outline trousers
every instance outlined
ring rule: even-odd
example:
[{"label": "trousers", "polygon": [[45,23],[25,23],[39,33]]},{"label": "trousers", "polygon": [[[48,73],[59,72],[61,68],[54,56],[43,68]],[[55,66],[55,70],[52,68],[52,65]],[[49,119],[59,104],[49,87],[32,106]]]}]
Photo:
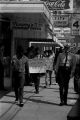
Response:
[{"label": "trousers", "polygon": [[23,91],[25,80],[25,74],[20,72],[15,72],[17,71],[13,72],[14,84],[14,89],[16,100],[20,99],[18,100],[21,102],[23,102]]},{"label": "trousers", "polygon": [[52,83],[51,76],[52,78],[52,71],[50,70],[46,70],[45,80],[45,84],[48,85],[48,81],[50,86]]},{"label": "trousers", "polygon": [[60,66],[57,74],[57,78],[56,78],[59,85],[60,99],[61,102],[63,102],[67,103],[67,101],[68,89],[70,77],[71,69],[68,67],[61,66],[61,68]]},{"label": "trousers", "polygon": [[35,87],[36,92],[40,91],[39,90],[40,78],[40,74],[38,73],[34,73],[32,74],[31,75],[31,76],[33,80]]}]

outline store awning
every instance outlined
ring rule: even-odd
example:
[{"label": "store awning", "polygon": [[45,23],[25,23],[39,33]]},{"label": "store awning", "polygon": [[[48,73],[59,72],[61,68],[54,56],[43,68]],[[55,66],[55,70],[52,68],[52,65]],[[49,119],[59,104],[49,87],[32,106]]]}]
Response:
[{"label": "store awning", "polygon": [[44,19],[52,25],[53,24],[53,20],[50,12],[48,8],[45,3],[40,1],[41,2],[36,2],[30,1],[26,2],[28,1],[1,1],[0,4],[0,13],[11,13],[9,14],[16,13],[26,13],[30,14],[28,13],[38,14],[38,13],[43,15]]}]

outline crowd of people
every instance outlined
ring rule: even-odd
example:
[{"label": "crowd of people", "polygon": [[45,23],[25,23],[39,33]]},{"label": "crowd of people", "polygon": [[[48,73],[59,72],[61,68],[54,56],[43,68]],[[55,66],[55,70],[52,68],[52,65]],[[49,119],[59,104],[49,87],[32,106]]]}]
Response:
[{"label": "crowd of people", "polygon": [[[55,72],[55,78],[56,82],[59,86],[60,102],[60,106],[65,105],[67,105],[67,100],[68,90],[69,82],[70,78],[73,78],[75,73],[76,63],[76,58],[75,54],[71,53],[70,52],[70,47],[69,45],[65,45],[63,49],[62,47],[57,55],[54,52],[54,51],[48,53],[47,51],[44,57],[43,55],[43,57],[45,60],[46,71],[45,74],[45,85],[44,87],[50,86],[52,83],[52,73],[54,69]],[[15,102],[18,103],[19,101],[19,105],[22,106],[23,106],[23,95],[25,80],[26,78],[30,79],[32,77],[33,80],[35,85],[35,90],[36,94],[39,94],[40,75],[39,73],[34,74],[30,75],[29,68],[29,61],[28,57],[24,54],[23,48],[20,46],[18,46],[16,52],[16,53],[13,57],[11,61],[12,69],[12,74],[13,72],[12,76],[14,83],[13,81],[14,86],[13,84],[15,95],[15,99],[16,97]],[[1,72],[3,71],[0,71],[0,82],[1,80],[1,74],[2,76]],[[36,53],[37,57],[39,57],[38,54],[39,53]],[[0,62],[1,65],[2,62]],[[27,76],[29,77],[24,77]],[[1,61],[1,57],[0,60]]]}]

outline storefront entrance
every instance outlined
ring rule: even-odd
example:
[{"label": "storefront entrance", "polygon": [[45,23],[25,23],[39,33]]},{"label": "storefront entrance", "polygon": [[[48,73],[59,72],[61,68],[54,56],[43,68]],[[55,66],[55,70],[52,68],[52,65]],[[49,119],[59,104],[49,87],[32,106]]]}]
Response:
[{"label": "storefront entrance", "polygon": [[[29,39],[43,39],[52,38],[52,27],[53,21],[52,16],[46,5],[45,6],[44,2],[30,1],[25,1],[25,4],[24,2],[16,1],[7,1],[5,2],[0,2],[1,3],[0,6],[1,7],[0,12],[1,19],[3,18],[5,22],[3,24],[3,20],[1,21],[1,25],[2,27],[0,31],[1,31],[1,35],[0,38],[3,44],[5,49],[4,52],[5,59],[4,74],[5,79],[4,86],[6,85],[6,87],[11,86],[12,88],[12,83],[10,79],[11,74],[10,71],[11,71],[10,67],[11,67],[9,62],[10,62],[12,57],[15,53],[16,52],[16,48],[19,44],[23,45],[25,52],[27,48],[29,44],[28,38]],[[25,43],[26,41],[26,45]]]},{"label": "storefront entrance", "polygon": [[[0,48],[1,52],[0,50],[1,54],[2,55],[0,55],[2,60],[1,65],[2,63],[2,67],[1,74],[4,74],[2,75],[1,76],[1,80],[0,85],[1,83],[2,89],[9,87],[11,83],[9,82],[11,82],[10,79],[10,68],[11,54],[11,34],[10,25],[10,21],[8,19],[4,18],[3,18],[1,19],[0,20],[0,25],[1,29],[0,30]],[[2,50],[3,48],[3,52]]]}]

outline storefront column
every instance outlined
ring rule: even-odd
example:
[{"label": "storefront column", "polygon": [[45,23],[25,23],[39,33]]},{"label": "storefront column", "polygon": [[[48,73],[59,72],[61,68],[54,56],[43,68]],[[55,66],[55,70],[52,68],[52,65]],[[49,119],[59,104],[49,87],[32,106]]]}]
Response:
[{"label": "storefront column", "polygon": [[12,67],[11,63],[12,57],[14,53],[14,41],[13,34],[12,23],[10,23],[11,36],[11,53],[10,57],[11,55],[10,64],[10,76],[9,77],[5,76],[4,81],[5,79],[4,84],[5,88],[8,89],[12,89]]},{"label": "storefront column", "polygon": [[[11,24],[11,61],[12,59],[12,58],[15,52],[15,42],[14,35],[14,31],[12,21]],[[11,87],[13,90],[13,85],[12,72],[12,64],[10,68],[11,70],[10,74],[11,82]]]}]

